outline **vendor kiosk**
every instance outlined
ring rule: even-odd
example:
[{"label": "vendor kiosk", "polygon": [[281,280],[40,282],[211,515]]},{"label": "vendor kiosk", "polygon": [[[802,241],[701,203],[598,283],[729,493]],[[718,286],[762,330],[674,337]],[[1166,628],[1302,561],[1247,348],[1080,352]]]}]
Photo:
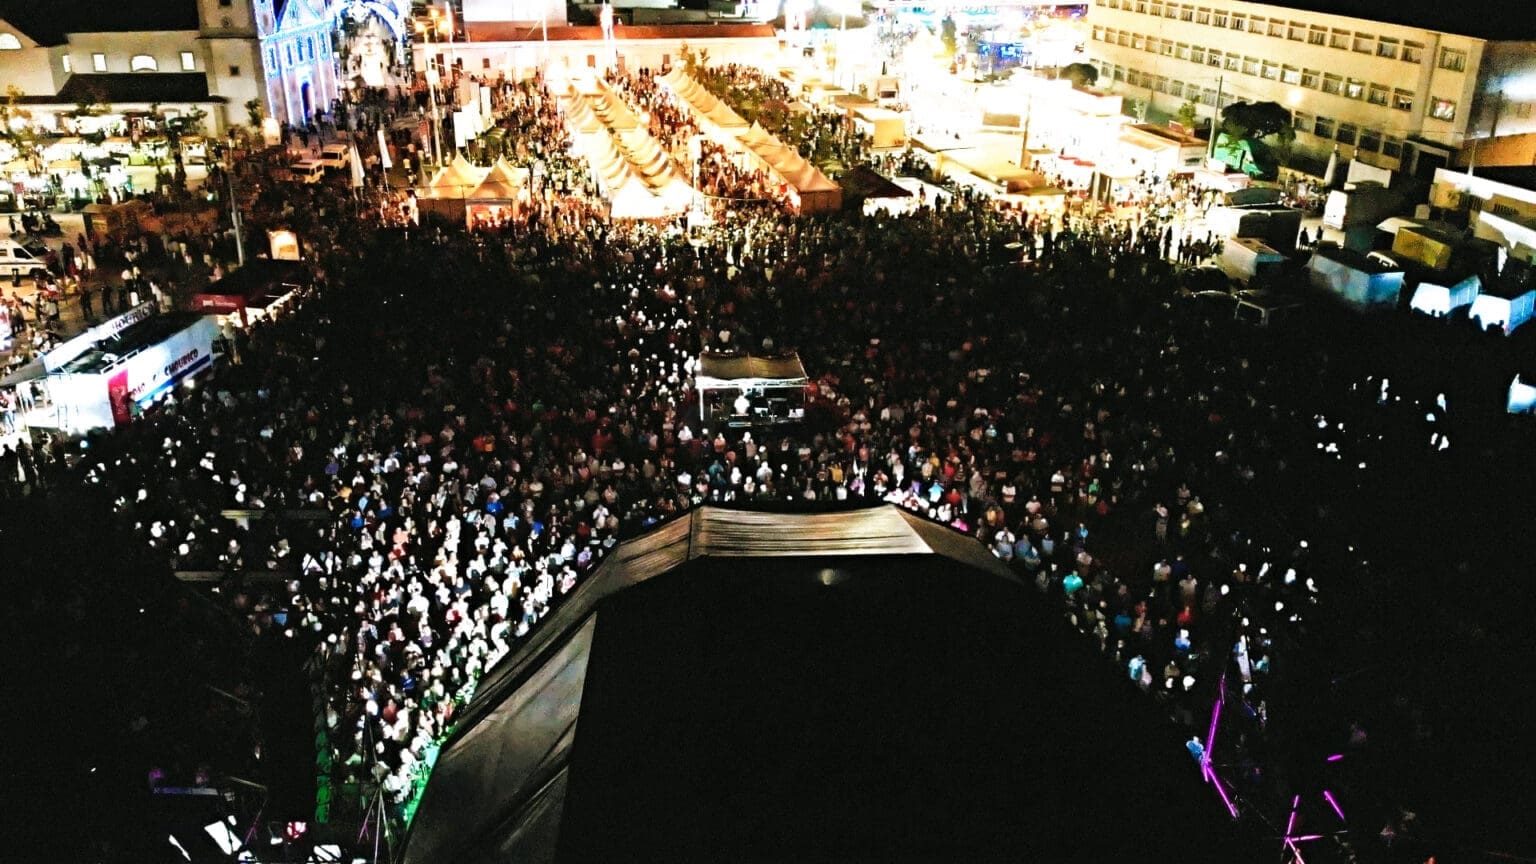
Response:
[{"label": "vendor kiosk", "polygon": [[758,355],[706,351],[700,356],[696,369],[694,386],[699,398],[701,420],[707,424],[732,428],[748,428],[798,423],[804,419],[805,394],[809,381],[798,355],[793,352],[771,355]]}]

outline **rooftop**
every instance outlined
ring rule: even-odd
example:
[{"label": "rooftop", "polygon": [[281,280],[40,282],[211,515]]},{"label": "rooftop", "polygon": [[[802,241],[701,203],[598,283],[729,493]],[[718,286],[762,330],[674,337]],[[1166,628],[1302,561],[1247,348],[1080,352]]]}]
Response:
[{"label": "rooftop", "polygon": [[1160,710],[1035,590],[1019,582],[975,540],[890,506],[878,508],[752,512],[703,507],[618,547],[517,650],[488,671],[433,771],[405,847],[404,862],[566,861],[1256,861]]},{"label": "rooftop", "polygon": [[[682,40],[714,38],[754,38],[777,39],[772,25],[760,24],[726,23],[722,24],[697,24],[614,26],[615,40],[674,39]],[[465,22],[466,37],[472,42],[525,41],[542,41],[545,37],[537,23],[532,24],[508,22]],[[603,29],[597,26],[559,26],[547,28],[547,41],[586,41],[601,42]]]},{"label": "rooftop", "polygon": [[210,95],[206,74],[199,72],[180,72],[176,73],[125,73],[73,74],[65,82],[56,96],[30,95],[24,101],[34,104],[78,104],[84,102],[99,102],[114,105],[141,103],[221,103],[227,101],[225,97]]},{"label": "rooftop", "polygon": [[1245,0],[1238,0],[1237,6],[1275,6],[1382,22],[1497,41],[1536,40],[1536,17],[1528,14],[1511,14],[1511,7],[1502,0],[1465,0],[1456,4],[1453,12],[1441,0],[1275,0],[1265,3],[1250,3]]}]

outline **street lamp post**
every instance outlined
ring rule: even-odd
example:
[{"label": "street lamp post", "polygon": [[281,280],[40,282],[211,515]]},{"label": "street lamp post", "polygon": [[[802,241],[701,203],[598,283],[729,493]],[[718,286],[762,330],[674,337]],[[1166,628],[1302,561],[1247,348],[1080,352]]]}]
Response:
[{"label": "street lamp post", "polygon": [[232,157],[234,141],[232,134],[228,140],[228,146],[225,159],[225,176],[231,215],[231,221],[236,243],[238,265],[243,267],[245,263],[245,253],[243,243],[243,227],[239,203],[235,193],[233,181],[233,166]]}]

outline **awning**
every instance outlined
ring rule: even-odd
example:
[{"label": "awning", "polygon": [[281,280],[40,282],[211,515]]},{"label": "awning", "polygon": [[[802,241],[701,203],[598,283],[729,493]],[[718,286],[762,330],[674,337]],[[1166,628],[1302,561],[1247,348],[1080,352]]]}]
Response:
[{"label": "awning", "polygon": [[1394,234],[1405,228],[1417,228],[1422,227],[1422,224],[1400,217],[1393,216],[1386,219],[1377,225],[1377,229],[1385,232]]},{"label": "awning", "polygon": [[0,387],[11,387],[18,384],[46,377],[47,373],[41,354],[8,374],[0,382]]}]

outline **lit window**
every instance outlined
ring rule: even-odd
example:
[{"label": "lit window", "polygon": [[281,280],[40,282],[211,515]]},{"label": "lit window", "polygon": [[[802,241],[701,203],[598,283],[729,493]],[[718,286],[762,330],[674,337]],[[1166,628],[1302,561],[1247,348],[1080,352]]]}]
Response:
[{"label": "lit window", "polygon": [[1284,21],[1273,19],[1269,22],[1268,29],[1268,36],[1275,38],[1284,38],[1286,34],[1286,26]]},{"label": "lit window", "polygon": [[1281,73],[1281,79],[1283,83],[1294,85],[1300,85],[1301,81],[1301,70],[1295,67],[1289,66],[1283,66]]},{"label": "lit window", "polygon": [[1297,22],[1290,22],[1287,32],[1287,38],[1293,41],[1305,41],[1307,38],[1307,25]]},{"label": "lit window", "polygon": [[1178,59],[1188,61],[1191,57],[1190,45],[1183,43],[1178,43],[1176,47],[1176,55]]},{"label": "lit window", "polygon": [[1326,28],[1314,26],[1309,28],[1307,39],[1309,44],[1322,46],[1327,43],[1327,32]]},{"label": "lit window", "polygon": [[1412,112],[1414,103],[1414,95],[1412,91],[1400,89],[1395,89],[1393,95],[1393,100],[1392,107],[1398,110]]},{"label": "lit window", "polygon": [[1411,41],[1406,41],[1403,45],[1401,56],[1402,61],[1418,64],[1421,60],[1424,47],[1422,44]]},{"label": "lit window", "polygon": [[1381,106],[1385,106],[1389,104],[1389,89],[1383,85],[1372,83],[1369,87],[1367,101],[1371,104]]},{"label": "lit window", "polygon": [[1369,54],[1375,52],[1375,37],[1371,35],[1356,33],[1352,42],[1352,50],[1358,53],[1364,53]]},{"label": "lit window", "polygon": [[1172,80],[1169,85],[1168,93],[1172,96],[1177,97],[1182,97],[1184,94],[1185,83],[1179,80]]},{"label": "lit window", "polygon": [[1242,31],[1247,29],[1247,16],[1243,14],[1235,14],[1230,16],[1229,21],[1229,26],[1231,30]]},{"label": "lit window", "polygon": [[1211,22],[1211,10],[1206,8],[1201,8],[1196,11],[1195,22],[1202,25],[1209,25]]},{"label": "lit window", "polygon": [[1272,61],[1265,60],[1262,65],[1260,73],[1260,77],[1270,80],[1276,80],[1279,76],[1279,66]]},{"label": "lit window", "polygon": [[1430,116],[1435,119],[1445,121],[1454,121],[1456,114],[1456,102],[1449,100],[1436,98],[1431,101]]},{"label": "lit window", "polygon": [[18,50],[22,48],[20,41],[14,34],[8,33],[0,33],[0,50]]},{"label": "lit window", "polygon": [[1343,84],[1343,80],[1341,76],[1326,73],[1323,77],[1323,83],[1322,88],[1323,92],[1333,95],[1342,95]]},{"label": "lit window", "polygon": [[63,71],[67,74],[72,73],[72,64],[71,57],[66,54],[61,57]]},{"label": "lit window", "polygon": [[1319,89],[1320,73],[1315,70],[1307,69],[1302,70],[1300,85],[1310,89]]},{"label": "lit window", "polygon": [[183,71],[195,71],[195,60],[193,52],[183,50],[180,54],[181,67]]},{"label": "lit window", "polygon": [[1194,63],[1203,65],[1206,61],[1206,49],[1202,46],[1192,46],[1189,60]]},{"label": "lit window", "polygon": [[1293,112],[1292,117],[1292,125],[1296,130],[1305,131],[1312,129],[1313,119],[1311,115],[1303,112]]},{"label": "lit window", "polygon": [[1242,63],[1242,58],[1235,54],[1230,54],[1225,57],[1226,62],[1225,67],[1228,71],[1236,72],[1241,71]]},{"label": "lit window", "polygon": [[1226,28],[1228,24],[1228,14],[1223,10],[1215,10],[1212,20],[1212,25],[1218,28]]},{"label": "lit window", "polygon": [[1158,0],[1152,3],[1150,9],[1150,14],[1154,16],[1161,17],[1163,16],[1163,3]]},{"label": "lit window", "polygon": [[1097,25],[1092,28],[1091,39],[1094,41],[1103,41],[1103,27]]},{"label": "lit window", "polygon": [[1193,22],[1195,18],[1195,8],[1191,6],[1181,6],[1179,19],[1184,22]]},{"label": "lit window", "polygon": [[95,72],[105,72],[107,67],[106,60],[106,55],[103,53],[92,53],[92,64]]},{"label": "lit window", "polygon": [[1349,31],[1333,30],[1330,35],[1329,46],[1336,49],[1347,50],[1351,47],[1352,35]]},{"label": "lit window", "polygon": [[1441,48],[1439,64],[1440,68],[1451,71],[1460,72],[1465,71],[1466,61],[1466,52],[1448,48]]},{"label": "lit window", "polygon": [[1175,45],[1172,41],[1164,40],[1161,45],[1161,55],[1171,57],[1175,55]]},{"label": "lit window", "polygon": [[1222,52],[1218,50],[1213,49],[1209,52],[1208,59],[1208,65],[1219,68],[1224,65],[1224,56]]},{"label": "lit window", "polygon": [[1398,56],[1400,44],[1398,40],[1386,37],[1382,37],[1378,42],[1376,49],[1377,56],[1395,60]]},{"label": "lit window", "polygon": [[141,54],[132,56],[130,60],[130,71],[136,72],[143,71],[157,71],[158,68],[157,61],[150,55]]},{"label": "lit window", "polygon": [[1366,86],[1366,82],[1360,79],[1349,78],[1346,82],[1344,91],[1344,95],[1349,98],[1358,100],[1364,98]]}]

